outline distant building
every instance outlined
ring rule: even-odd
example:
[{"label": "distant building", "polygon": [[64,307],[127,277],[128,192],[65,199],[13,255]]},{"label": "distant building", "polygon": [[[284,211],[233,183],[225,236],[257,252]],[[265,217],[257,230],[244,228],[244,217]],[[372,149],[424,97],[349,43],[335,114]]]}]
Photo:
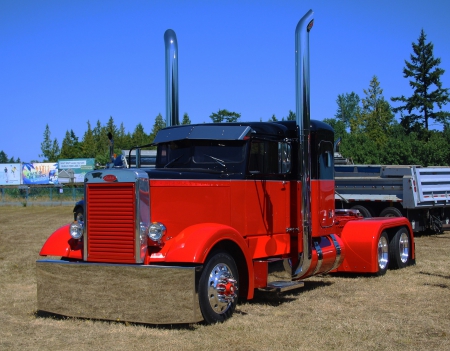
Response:
[{"label": "distant building", "polygon": [[74,183],[75,178],[75,174],[74,170],[70,169],[63,169],[65,170],[60,170],[58,175],[59,181],[59,183]]}]

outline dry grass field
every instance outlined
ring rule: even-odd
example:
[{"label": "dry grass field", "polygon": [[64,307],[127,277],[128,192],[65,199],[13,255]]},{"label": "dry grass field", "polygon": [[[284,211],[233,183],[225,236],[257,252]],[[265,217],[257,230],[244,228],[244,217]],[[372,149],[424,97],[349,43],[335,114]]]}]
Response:
[{"label": "dry grass field", "polygon": [[64,318],[36,313],[36,289],[35,264],[41,246],[48,236],[58,227],[70,221],[72,217],[71,207],[34,207],[0,207],[0,350],[211,350],[215,349],[234,350],[450,350],[450,231],[440,235],[426,235],[416,238],[417,264],[399,271],[390,271],[383,277],[320,276],[307,280],[304,288],[281,296],[258,293],[254,300],[240,303],[234,316],[223,324],[209,326],[200,324],[162,327],[116,322],[97,321],[84,319]]}]

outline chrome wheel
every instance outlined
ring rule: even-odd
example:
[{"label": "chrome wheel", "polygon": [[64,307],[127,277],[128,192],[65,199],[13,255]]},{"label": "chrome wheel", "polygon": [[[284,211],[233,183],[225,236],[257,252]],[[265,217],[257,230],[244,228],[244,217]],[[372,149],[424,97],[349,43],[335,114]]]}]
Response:
[{"label": "chrome wheel", "polygon": [[400,258],[401,262],[406,264],[408,262],[409,256],[409,239],[408,235],[404,232],[402,232],[400,236],[399,242],[399,246]]},{"label": "chrome wheel", "polygon": [[392,264],[392,268],[396,269],[405,267],[409,264],[411,252],[410,253],[411,248],[410,237],[408,229],[405,227],[401,227],[391,239],[389,245],[389,250],[390,260]]},{"label": "chrome wheel", "polygon": [[230,268],[226,264],[220,263],[213,268],[209,276],[208,285],[208,293],[210,306],[215,313],[220,314],[225,313],[238,296],[236,295],[237,289],[237,282],[234,278]]},{"label": "chrome wheel", "polygon": [[383,232],[380,237],[378,243],[378,270],[377,275],[381,275],[385,274],[388,267],[389,261],[389,244],[388,237],[386,233],[387,232]]},{"label": "chrome wheel", "polygon": [[237,266],[233,258],[227,252],[219,251],[210,255],[205,264],[199,280],[198,292],[200,308],[205,322],[209,324],[222,322],[231,317],[235,309],[238,300],[239,290],[239,278]]}]

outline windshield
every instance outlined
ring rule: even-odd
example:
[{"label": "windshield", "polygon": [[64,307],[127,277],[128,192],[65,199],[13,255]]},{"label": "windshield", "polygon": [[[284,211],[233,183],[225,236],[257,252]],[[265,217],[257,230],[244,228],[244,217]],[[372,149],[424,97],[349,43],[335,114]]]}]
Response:
[{"label": "windshield", "polygon": [[229,173],[244,173],[245,169],[246,141],[236,140],[189,140],[185,139],[168,143],[163,143],[158,145],[158,154],[156,164],[156,168],[163,168],[206,169]]}]

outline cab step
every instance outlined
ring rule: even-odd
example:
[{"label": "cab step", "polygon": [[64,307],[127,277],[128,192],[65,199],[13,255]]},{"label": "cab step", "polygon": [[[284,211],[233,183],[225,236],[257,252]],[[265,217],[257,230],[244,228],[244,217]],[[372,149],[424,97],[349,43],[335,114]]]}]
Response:
[{"label": "cab step", "polygon": [[302,281],[275,281],[268,283],[268,285],[264,288],[259,288],[260,291],[271,292],[284,292],[295,289],[300,288],[304,286],[304,282]]}]

